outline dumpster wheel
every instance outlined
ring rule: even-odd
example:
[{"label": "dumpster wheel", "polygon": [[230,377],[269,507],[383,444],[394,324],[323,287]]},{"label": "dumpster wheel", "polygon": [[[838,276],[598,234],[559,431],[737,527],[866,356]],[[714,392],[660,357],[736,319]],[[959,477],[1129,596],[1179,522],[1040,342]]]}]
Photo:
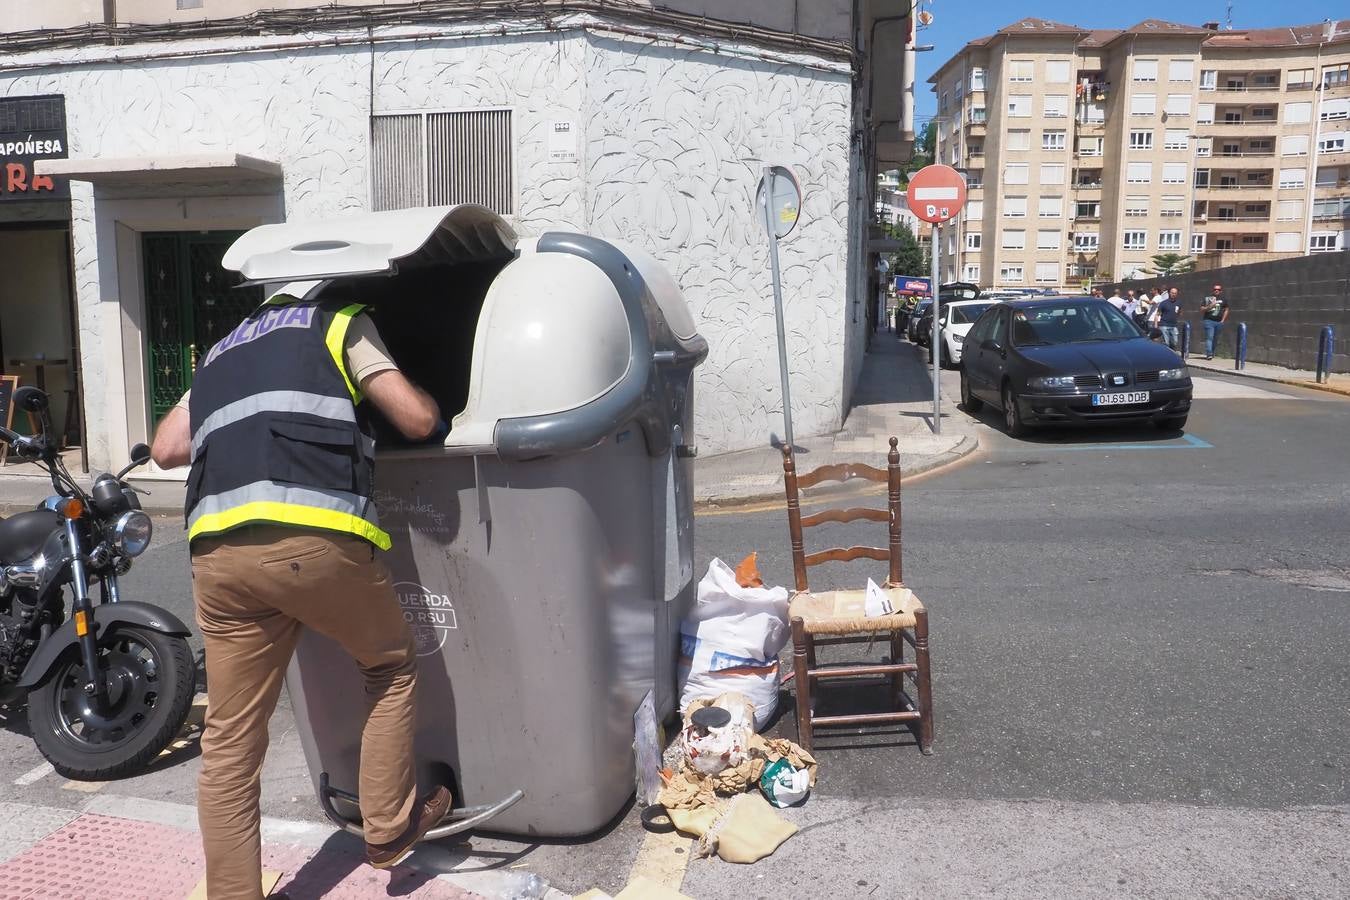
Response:
[{"label": "dumpster wheel", "polygon": [[[497,803],[452,809],[441,823],[429,830],[421,840],[432,841],[467,831],[491,819],[523,799],[524,791],[517,790]],[[319,782],[319,798],[324,812],[331,821],[344,831],[364,839],[364,833],[360,823],[355,823],[342,816],[334,807],[332,801],[335,797],[360,807],[358,796],[334,787],[330,784],[328,773],[321,772]]]}]

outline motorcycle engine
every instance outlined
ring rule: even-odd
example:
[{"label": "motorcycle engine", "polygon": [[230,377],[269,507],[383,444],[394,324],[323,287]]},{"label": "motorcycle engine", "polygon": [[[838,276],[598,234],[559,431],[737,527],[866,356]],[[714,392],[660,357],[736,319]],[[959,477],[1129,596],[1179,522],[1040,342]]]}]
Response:
[{"label": "motorcycle engine", "polygon": [[0,612],[0,681],[14,681],[20,677],[36,644],[28,635],[29,629],[26,618],[19,618],[11,614],[15,606],[21,605],[20,601],[12,597],[10,602]]}]

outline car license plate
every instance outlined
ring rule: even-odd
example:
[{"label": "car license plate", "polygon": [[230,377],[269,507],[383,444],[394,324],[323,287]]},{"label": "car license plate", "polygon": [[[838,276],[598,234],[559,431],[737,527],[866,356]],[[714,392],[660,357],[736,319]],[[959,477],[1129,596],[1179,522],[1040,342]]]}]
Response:
[{"label": "car license plate", "polygon": [[1097,394],[1092,395],[1092,406],[1098,406],[1140,404],[1149,402],[1149,391],[1141,391],[1139,392],[1128,392]]}]

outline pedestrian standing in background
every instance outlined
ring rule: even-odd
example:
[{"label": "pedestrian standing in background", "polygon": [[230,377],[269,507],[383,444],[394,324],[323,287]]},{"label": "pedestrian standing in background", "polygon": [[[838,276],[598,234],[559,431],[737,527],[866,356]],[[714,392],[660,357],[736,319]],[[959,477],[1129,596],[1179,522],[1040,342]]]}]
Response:
[{"label": "pedestrian standing in background", "polygon": [[1155,306],[1154,314],[1157,320],[1158,327],[1167,346],[1175,351],[1180,351],[1180,331],[1179,326],[1181,311],[1178,288],[1170,287],[1166,296]]},{"label": "pedestrian standing in background", "polygon": [[1136,322],[1147,334],[1150,328],[1153,309],[1155,304],[1153,296],[1149,288],[1144,288],[1141,293],[1135,316]]},{"label": "pedestrian standing in background", "polygon": [[1139,306],[1139,302],[1133,289],[1129,289],[1126,293],[1121,311],[1128,317],[1137,322],[1137,315]]},{"label": "pedestrian standing in background", "polygon": [[1218,339],[1230,312],[1230,305],[1223,296],[1223,289],[1221,284],[1214,284],[1211,295],[1207,296],[1201,306],[1206,344],[1206,360],[1212,360],[1216,349]]},{"label": "pedestrian standing in background", "polygon": [[1119,310],[1123,310],[1125,304],[1125,300],[1121,295],[1119,289],[1115,287],[1111,296],[1106,299],[1110,304]]}]

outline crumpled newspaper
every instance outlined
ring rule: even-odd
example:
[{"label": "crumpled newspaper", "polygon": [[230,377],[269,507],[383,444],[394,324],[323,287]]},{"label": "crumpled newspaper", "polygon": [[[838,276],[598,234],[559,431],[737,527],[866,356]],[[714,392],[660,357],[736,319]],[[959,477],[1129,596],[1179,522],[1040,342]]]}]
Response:
[{"label": "crumpled newspaper", "polygon": [[[744,759],[737,764],[708,776],[689,767],[668,777],[658,796],[658,802],[668,809],[693,809],[703,806],[721,808],[721,798],[742,793],[757,786],[766,765],[783,757],[795,768],[808,770],[811,787],[815,786],[818,764],[810,753],[786,738],[768,739],[751,731],[746,740]],[[697,700],[691,703],[685,713],[685,730],[690,727],[692,713],[704,707],[714,705],[730,708],[739,703],[744,704],[748,714],[743,720],[753,722],[753,707],[740,693],[727,692],[714,699]]]}]

